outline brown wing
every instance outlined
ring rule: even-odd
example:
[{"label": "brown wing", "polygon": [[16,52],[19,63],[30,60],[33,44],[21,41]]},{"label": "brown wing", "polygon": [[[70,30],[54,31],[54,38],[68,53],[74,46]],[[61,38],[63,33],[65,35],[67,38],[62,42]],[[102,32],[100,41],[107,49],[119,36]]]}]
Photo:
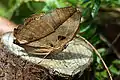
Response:
[{"label": "brown wing", "polygon": [[30,51],[26,48],[29,47],[34,47],[34,48],[33,50],[37,52],[43,52],[40,50],[45,50],[45,49],[47,50],[48,48],[48,51],[52,49],[54,50],[51,52],[57,52],[61,51],[64,47],[65,44],[66,46],[66,42],[67,43],[71,40],[73,39],[74,35],[76,35],[76,33],[79,27],[81,17],[81,13],[78,11],[76,12],[69,18],[61,25],[55,30],[56,31],[47,36],[36,41],[32,42],[28,44],[25,44],[28,46],[24,48],[29,51],[28,52]]},{"label": "brown wing", "polygon": [[75,8],[69,7],[65,7],[67,8],[60,8],[55,10],[48,14],[42,16],[40,15],[34,16],[36,17],[32,16],[31,18],[28,18],[24,24],[25,25],[19,25],[17,29],[14,30],[14,36],[16,37],[16,41],[20,42],[18,43],[20,44],[24,44],[40,39],[45,37],[53,32],[64,22],[72,15],[77,11]]}]

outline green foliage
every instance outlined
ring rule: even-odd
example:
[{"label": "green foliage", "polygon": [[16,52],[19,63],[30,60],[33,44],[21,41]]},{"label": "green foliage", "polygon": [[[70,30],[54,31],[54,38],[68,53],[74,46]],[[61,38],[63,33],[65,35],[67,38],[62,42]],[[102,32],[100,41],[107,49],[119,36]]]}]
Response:
[{"label": "green foliage", "polygon": [[[16,24],[21,23],[23,22],[25,18],[30,16],[31,15],[36,13],[37,14],[43,12],[47,12],[56,8],[64,7],[69,6],[79,7],[83,8],[82,13],[83,18],[84,16],[84,22],[80,24],[80,29],[79,33],[88,40],[89,40],[96,48],[98,44],[105,44],[100,38],[100,37],[98,33],[98,27],[93,21],[93,20],[96,16],[98,13],[98,9],[99,11],[100,6],[107,7],[120,7],[120,0],[45,0],[45,2],[41,1],[37,1],[23,0],[0,0],[0,16],[6,17],[7,18],[15,22]],[[104,70],[104,68],[99,58],[95,55],[94,56],[94,67],[92,68],[95,73],[96,79],[97,80],[103,80],[107,78],[108,78],[108,76],[106,70]],[[113,76],[115,76],[120,75],[120,70],[117,69],[116,65],[120,65],[120,60],[115,60],[111,62],[110,63],[112,64],[108,65],[110,70],[111,71]],[[104,59],[107,55],[106,52],[106,48],[102,47],[98,48],[98,50],[101,54]]]},{"label": "green foliage", "polygon": [[111,7],[120,7],[120,0],[101,0],[103,4],[103,6],[109,7],[113,8]]},{"label": "green foliage", "polygon": [[42,10],[46,4],[47,3],[43,2],[38,1],[40,2],[25,0],[11,0],[5,1],[7,0],[1,0],[0,3],[0,16],[2,16],[12,20],[17,23],[21,23],[25,17],[27,17],[33,14],[38,12],[42,12]]},{"label": "green foliage", "polygon": [[46,4],[44,3],[46,2],[39,2],[33,1],[30,1],[26,2],[22,2],[20,6],[15,10],[13,15],[15,16],[12,16],[11,20],[12,20],[17,23],[22,23],[26,17],[28,17],[33,14],[42,12],[42,10]]}]

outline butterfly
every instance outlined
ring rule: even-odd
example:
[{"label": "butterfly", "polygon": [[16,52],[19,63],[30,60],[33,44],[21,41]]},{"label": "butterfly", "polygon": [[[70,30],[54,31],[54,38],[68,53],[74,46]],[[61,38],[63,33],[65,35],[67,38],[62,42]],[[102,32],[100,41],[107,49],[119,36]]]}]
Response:
[{"label": "butterfly", "polygon": [[81,17],[81,12],[75,8],[71,7],[67,7],[63,8],[58,8],[54,10],[53,11],[46,14],[37,14],[33,15],[29,18],[25,19],[24,24],[19,25],[18,27],[14,29],[14,36],[15,38],[14,43],[23,47],[26,51],[30,53],[39,55],[47,53],[57,53],[62,51],[65,47],[68,42],[72,40],[78,31],[79,29]]}]

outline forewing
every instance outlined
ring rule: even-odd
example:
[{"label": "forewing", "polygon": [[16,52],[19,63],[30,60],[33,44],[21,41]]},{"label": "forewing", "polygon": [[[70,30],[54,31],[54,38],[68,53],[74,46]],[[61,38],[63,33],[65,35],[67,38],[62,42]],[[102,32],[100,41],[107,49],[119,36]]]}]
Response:
[{"label": "forewing", "polygon": [[39,39],[43,38],[47,36],[55,31],[56,31],[57,28],[62,24],[77,11],[75,8],[69,7],[65,7],[67,8],[60,8],[53,11],[52,12],[45,15],[41,15],[43,16],[39,15],[33,16],[25,20],[25,21],[24,25],[19,25],[17,29],[14,30],[14,35],[16,39],[16,42],[20,44],[24,44],[32,42]]}]

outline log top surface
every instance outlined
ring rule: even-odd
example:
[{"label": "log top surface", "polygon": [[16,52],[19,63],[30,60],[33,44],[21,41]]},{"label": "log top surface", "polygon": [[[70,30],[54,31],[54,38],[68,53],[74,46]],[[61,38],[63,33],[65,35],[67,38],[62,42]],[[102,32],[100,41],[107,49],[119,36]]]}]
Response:
[{"label": "log top surface", "polygon": [[24,59],[36,64],[43,66],[46,68],[52,69],[50,70],[52,71],[59,72],[59,73],[67,75],[73,75],[79,73],[77,72],[82,72],[89,66],[92,61],[92,57],[93,51],[92,53],[92,48],[84,42],[85,41],[79,38],[74,39],[70,42],[68,44],[67,48],[62,51],[62,52],[55,54],[50,54],[47,58],[43,59],[43,55],[41,58],[41,56],[37,56],[29,55],[29,53],[25,52],[24,48],[21,47],[13,43],[13,41],[14,37],[12,32],[7,32],[9,33],[4,34],[1,39],[2,43],[6,49],[14,54],[19,56]]}]

